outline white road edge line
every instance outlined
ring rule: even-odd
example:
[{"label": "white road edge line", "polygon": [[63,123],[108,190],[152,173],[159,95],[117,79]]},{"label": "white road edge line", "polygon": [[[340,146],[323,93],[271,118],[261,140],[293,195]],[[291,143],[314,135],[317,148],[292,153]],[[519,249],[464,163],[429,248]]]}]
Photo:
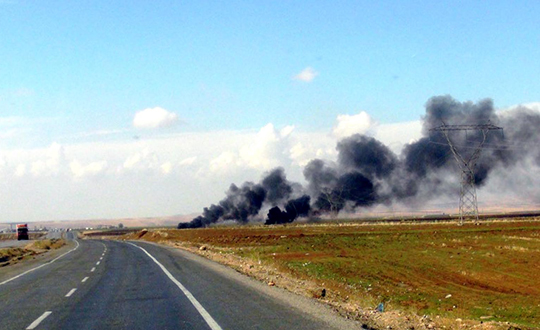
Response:
[{"label": "white road edge line", "polygon": [[65,297],[69,297],[78,289],[74,288],[70,290],[65,296]]},{"label": "white road edge line", "polygon": [[162,270],[173,283],[177,285],[177,286],[185,295],[188,299],[193,305],[204,319],[208,325],[212,330],[222,330],[222,329],[206,310],[196,299],[187,288],[182,285],[179,281],[175,279],[173,275],[155,258],[148,252],[143,248],[132,243],[128,242],[127,243],[132,245],[140,249],[152,259]]},{"label": "white road edge line", "polygon": [[81,280],[82,283],[86,282],[89,278],[90,277],[86,277],[84,278],[83,278],[82,282]]},{"label": "white road edge line", "polygon": [[29,330],[34,329],[46,318],[52,313],[51,311],[47,311],[42,314],[42,315],[29,325],[26,329]]},{"label": "white road edge line", "polygon": [[94,267],[89,271],[94,272],[96,268]]},{"label": "white road edge line", "polygon": [[16,279],[27,274],[54,262],[68,254],[76,250],[79,246],[79,244],[77,240],[75,240],[75,241],[77,245],[74,249],[70,250],[50,261],[41,265],[26,271],[16,276],[2,282],[0,282],[0,285],[3,285]]}]

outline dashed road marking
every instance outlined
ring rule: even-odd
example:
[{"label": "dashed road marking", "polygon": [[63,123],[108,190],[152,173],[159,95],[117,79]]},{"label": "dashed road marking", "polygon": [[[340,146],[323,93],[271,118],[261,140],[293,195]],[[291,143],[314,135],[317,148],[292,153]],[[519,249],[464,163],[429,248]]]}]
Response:
[{"label": "dashed road marking", "polygon": [[26,329],[29,330],[34,329],[46,318],[52,313],[51,311],[47,311],[42,314],[42,315],[29,325]]},{"label": "dashed road marking", "polygon": [[70,290],[65,296],[65,297],[69,297],[78,289],[74,288]]},{"label": "dashed road marking", "polygon": [[86,277],[84,278],[83,278],[82,282],[81,280],[82,283],[86,282],[89,278],[90,277]]},{"label": "dashed road marking", "polygon": [[96,264],[96,266],[100,264],[100,262],[99,260]]},{"label": "dashed road marking", "polygon": [[136,247],[140,249],[154,261],[162,270],[173,283],[177,285],[177,287],[181,290],[203,318],[212,330],[223,330],[219,325],[211,316],[206,310],[196,299],[187,288],[176,279],[161,263],[148,252],[143,248],[139,246],[129,242],[127,243]]},{"label": "dashed road marking", "polygon": [[94,267],[89,271],[94,272],[96,268]]}]

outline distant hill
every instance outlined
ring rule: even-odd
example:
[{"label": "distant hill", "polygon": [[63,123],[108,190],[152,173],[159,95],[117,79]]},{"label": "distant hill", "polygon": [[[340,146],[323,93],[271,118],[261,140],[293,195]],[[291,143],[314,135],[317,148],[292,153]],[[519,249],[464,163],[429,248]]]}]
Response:
[{"label": "distant hill", "polygon": [[84,228],[96,228],[112,226],[117,227],[120,223],[125,227],[176,227],[179,222],[184,222],[191,221],[197,214],[191,214],[189,215],[180,215],[157,217],[131,218],[109,219],[97,219],[75,220],[59,220],[51,221],[29,222],[28,223],[31,230],[35,228]]}]

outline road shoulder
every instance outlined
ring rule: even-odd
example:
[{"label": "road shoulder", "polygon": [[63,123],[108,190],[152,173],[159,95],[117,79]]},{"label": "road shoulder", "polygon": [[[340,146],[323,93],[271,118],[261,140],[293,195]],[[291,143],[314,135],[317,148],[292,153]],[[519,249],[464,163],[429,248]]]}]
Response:
[{"label": "road shoulder", "polygon": [[8,265],[0,268],[0,283],[12,277],[16,276],[42,264],[46,263],[74,248],[77,244],[72,240],[67,240],[65,245],[60,248],[48,251],[44,253],[38,254],[28,258],[24,259],[19,262],[15,264]]},{"label": "road shoulder", "polygon": [[131,241],[137,243],[153,245],[167,250],[174,255],[190,260],[216,273],[243,286],[247,287],[273,299],[312,318],[328,324],[329,328],[344,329],[365,329],[360,322],[344,318],[336,311],[329,306],[304,296],[299,295],[275,286],[270,286],[258,280],[241,273],[229,267],[212,260],[177,247],[172,247],[168,245],[145,241]]}]

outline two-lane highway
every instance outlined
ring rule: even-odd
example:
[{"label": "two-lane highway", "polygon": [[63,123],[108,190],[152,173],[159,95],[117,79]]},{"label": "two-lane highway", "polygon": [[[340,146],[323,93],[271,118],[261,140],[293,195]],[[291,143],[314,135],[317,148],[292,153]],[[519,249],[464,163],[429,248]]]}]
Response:
[{"label": "two-lane highway", "polygon": [[278,294],[279,289],[266,287],[227,268],[180,250],[138,242],[79,240],[61,257],[50,263],[34,266],[38,268],[18,277],[4,278],[0,269],[0,317],[3,321],[1,328],[12,329],[233,329],[346,329],[361,328],[359,324],[347,321],[333,315],[328,308],[311,303],[306,299],[282,292]]}]

